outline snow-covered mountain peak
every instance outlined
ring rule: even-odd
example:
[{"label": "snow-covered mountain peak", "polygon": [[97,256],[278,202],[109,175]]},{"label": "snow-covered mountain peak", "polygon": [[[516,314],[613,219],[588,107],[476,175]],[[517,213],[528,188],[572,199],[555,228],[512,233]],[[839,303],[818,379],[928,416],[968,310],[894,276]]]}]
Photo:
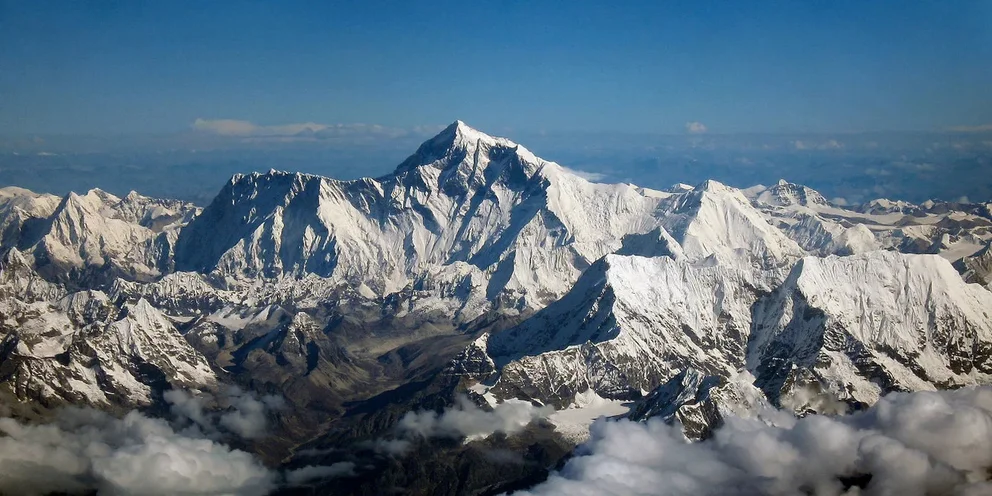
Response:
[{"label": "snow-covered mountain peak", "polygon": [[788,182],[784,179],[780,179],[777,184],[764,190],[757,196],[756,201],[768,205],[785,207],[794,205],[805,206],[828,206],[829,202],[817,191],[806,186]]},{"label": "snow-covered mountain peak", "polygon": [[686,256],[693,260],[701,260],[718,253],[725,258],[732,258],[737,253],[742,253],[765,267],[781,267],[804,255],[804,251],[780,230],[770,225],[758,210],[754,208],[741,191],[713,180],[708,180],[695,187],[692,191],[673,196],[668,203],[668,211],[662,220],[663,225],[681,245]]},{"label": "snow-covered mountain peak", "polygon": [[17,187],[11,186],[0,188],[0,212],[16,207],[35,217],[46,217],[51,214],[61,201],[58,196],[50,194],[36,193],[26,189]]},{"label": "snow-covered mountain peak", "polygon": [[898,213],[911,215],[922,210],[920,206],[901,200],[892,200],[881,198],[869,201],[857,207],[857,211],[869,214],[887,214]]},{"label": "snow-covered mountain peak", "polygon": [[674,193],[683,193],[688,191],[692,191],[694,188],[693,186],[685,183],[677,183],[664,190],[665,192]]},{"label": "snow-covered mountain peak", "polygon": [[505,163],[511,165],[515,164],[521,168],[528,177],[546,163],[524,147],[506,138],[494,137],[473,128],[461,121],[456,121],[432,138],[424,142],[413,155],[397,167],[395,175],[427,166],[444,171],[443,176],[449,177],[458,169],[462,175],[486,169],[490,163]]},{"label": "snow-covered mountain peak", "polygon": [[718,194],[721,193],[725,193],[736,190],[718,181],[711,179],[706,179],[693,188],[693,191],[700,192],[709,192]]}]

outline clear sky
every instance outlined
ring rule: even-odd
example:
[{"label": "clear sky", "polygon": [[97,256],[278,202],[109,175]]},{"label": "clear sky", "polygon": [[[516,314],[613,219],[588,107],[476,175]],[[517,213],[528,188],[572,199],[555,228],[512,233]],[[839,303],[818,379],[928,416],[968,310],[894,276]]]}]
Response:
[{"label": "clear sky", "polygon": [[302,123],[365,123],[402,128],[449,123],[457,118],[496,134],[507,130],[683,133],[691,121],[701,123],[712,133],[765,132],[851,132],[877,130],[935,130],[992,123],[992,1],[655,1],[645,2],[529,1],[318,2],[46,1],[0,0],[0,134],[59,133],[162,133],[188,130],[196,119],[240,119],[268,126]]}]

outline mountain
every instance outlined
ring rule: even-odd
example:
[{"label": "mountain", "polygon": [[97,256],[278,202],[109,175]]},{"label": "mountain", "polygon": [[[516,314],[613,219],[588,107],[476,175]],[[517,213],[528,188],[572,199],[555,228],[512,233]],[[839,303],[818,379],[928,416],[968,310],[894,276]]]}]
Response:
[{"label": "mountain", "polygon": [[682,251],[693,261],[716,255],[749,259],[754,265],[767,269],[780,267],[804,255],[804,250],[782,232],[771,226],[751,204],[741,191],[709,179],[692,190],[674,196],[670,199],[662,216],[664,226],[682,246]]},{"label": "mountain", "polygon": [[458,284],[463,281],[490,301],[501,300],[512,306],[536,308],[559,297],[591,262],[619,248],[623,235],[647,231],[659,224],[651,214],[665,194],[628,185],[592,184],[551,162],[543,161],[512,141],[483,134],[458,121],[427,142],[388,177],[343,182],[311,175],[274,172],[233,177],[207,209],[183,230],[176,245],[176,269],[215,273],[237,278],[315,275],[354,288],[367,297],[381,297],[413,284]]},{"label": "mountain", "polygon": [[89,290],[68,293],[57,285],[43,281],[16,250],[11,249],[0,266],[0,277],[6,294],[0,307],[4,320],[0,327],[0,373],[8,393],[18,400],[10,404],[30,407],[24,401],[35,401],[48,407],[68,404],[115,408],[124,408],[151,404],[162,390],[169,387],[216,388],[217,378],[208,361],[190,345],[165,316],[144,300],[128,303],[115,303],[101,291]]},{"label": "mountain", "polygon": [[745,190],[755,207],[761,211],[769,222],[782,230],[809,252],[819,255],[848,255],[884,249],[910,253],[937,253],[954,262],[977,252],[992,238],[992,215],[984,204],[967,204],[930,201],[917,205],[902,201],[879,199],[848,209],[828,202],[814,190],[782,180],[773,187],[758,186]]},{"label": "mountain", "polygon": [[0,211],[5,211],[2,243],[5,247],[18,249],[26,256],[33,259],[33,265],[48,278],[80,286],[96,284],[120,277],[130,280],[150,281],[171,270],[172,247],[178,236],[179,228],[195,216],[197,210],[193,205],[176,201],[152,199],[133,192],[123,199],[98,189],[91,190],[84,195],[70,193],[57,202],[52,195],[36,195],[7,188],[5,192],[6,202],[0,205]]},{"label": "mountain", "polygon": [[766,280],[733,265],[714,263],[710,258],[701,265],[670,258],[608,255],[588,269],[568,294],[513,329],[489,337],[486,348],[494,363],[502,369],[494,392],[509,396],[523,395],[562,407],[568,405],[576,394],[591,388],[600,396],[629,399],[664,382],[683,369],[691,367],[713,374],[729,375],[743,366],[747,336],[750,328],[750,308],[762,291],[771,291],[774,276]]},{"label": "mountain", "polygon": [[955,268],[961,272],[966,281],[973,283],[982,284],[987,288],[992,290],[992,240],[984,248],[968,256],[963,257],[955,262]]},{"label": "mountain", "polygon": [[799,371],[806,371],[841,399],[873,404],[883,392],[952,388],[989,382],[992,369],[992,293],[976,285],[965,283],[947,260],[935,255],[911,255],[879,251],[851,257],[804,258],[793,270],[786,282],[754,308],[754,327],[748,347],[748,368],[755,374],[758,384],[773,401],[777,400],[783,384]]}]

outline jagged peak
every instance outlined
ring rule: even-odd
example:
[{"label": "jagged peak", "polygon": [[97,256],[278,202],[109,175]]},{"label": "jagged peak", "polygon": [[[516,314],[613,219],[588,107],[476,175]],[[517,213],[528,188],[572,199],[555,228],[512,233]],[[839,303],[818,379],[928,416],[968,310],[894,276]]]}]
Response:
[{"label": "jagged peak", "polygon": [[256,171],[246,174],[240,173],[234,174],[228,182],[225,188],[231,188],[235,191],[255,190],[261,188],[282,188],[287,187],[291,190],[296,190],[313,181],[335,181],[323,176],[308,173],[271,169],[265,172]]},{"label": "jagged peak", "polygon": [[779,179],[775,186],[768,188],[757,196],[757,200],[762,203],[781,206],[796,205],[806,206],[813,205],[828,205],[829,203],[821,193],[807,186],[790,182],[785,179]]},{"label": "jagged peak", "polygon": [[52,213],[51,218],[53,222],[65,221],[69,219],[74,219],[70,222],[77,222],[80,215],[89,216],[89,215],[111,217],[113,209],[121,202],[119,198],[97,189],[93,189],[82,195],[71,191],[64,196]]},{"label": "jagged peak", "polygon": [[424,166],[448,167],[462,163],[480,149],[489,149],[500,148],[513,150],[525,163],[536,164],[545,164],[543,160],[537,157],[524,147],[507,138],[495,137],[473,128],[461,120],[457,120],[433,137],[424,142],[413,155],[408,158],[396,168],[395,174],[400,174]]},{"label": "jagged peak", "polygon": [[664,191],[671,193],[682,193],[694,190],[693,186],[685,183],[676,183],[672,185]]},{"label": "jagged peak", "polygon": [[736,191],[736,189],[728,186],[720,182],[713,179],[707,179],[697,185],[694,189],[694,191],[701,192],[718,193],[722,193]]},{"label": "jagged peak", "polygon": [[58,217],[71,210],[90,210],[89,198],[85,195],[80,195],[75,192],[71,191],[62,198],[60,203],[55,210],[53,217]]},{"label": "jagged peak", "polygon": [[129,200],[135,200],[139,199],[144,198],[143,195],[139,194],[138,192],[134,190],[130,190],[126,196],[125,195],[124,199]]},{"label": "jagged peak", "polygon": [[0,270],[21,267],[28,267],[29,265],[21,252],[12,246],[5,252],[0,260]]},{"label": "jagged peak", "polygon": [[33,197],[42,196],[44,193],[37,193],[31,190],[24,188],[16,186],[5,186],[0,188],[0,198],[23,196],[29,196]]},{"label": "jagged peak", "polygon": [[495,143],[501,141],[512,146],[517,144],[505,138],[494,137],[467,125],[464,121],[456,120],[432,139],[456,144],[464,142],[476,142],[480,141],[488,143]]},{"label": "jagged peak", "polygon": [[106,205],[111,205],[119,203],[121,200],[119,197],[99,188],[92,188],[83,196],[95,199]]}]

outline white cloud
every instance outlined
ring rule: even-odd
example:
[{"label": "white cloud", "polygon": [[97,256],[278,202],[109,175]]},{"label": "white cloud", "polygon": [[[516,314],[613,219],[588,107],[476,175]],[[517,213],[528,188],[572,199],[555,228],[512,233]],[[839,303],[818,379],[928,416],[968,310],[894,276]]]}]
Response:
[{"label": "white cloud", "polygon": [[270,395],[259,397],[233,386],[224,389],[217,398],[204,393],[195,396],[182,390],[170,390],[163,394],[175,421],[182,425],[188,424],[197,430],[212,435],[222,430],[246,439],[253,439],[265,433],[269,416],[285,407],[285,402],[281,397]]},{"label": "white cloud", "polygon": [[793,147],[798,150],[836,150],[845,148],[845,144],[835,139],[832,139],[821,142],[812,142],[800,140],[796,140],[792,142]]},{"label": "white cloud", "polygon": [[438,126],[418,126],[408,130],[383,126],[375,124],[326,124],[310,122],[275,125],[260,125],[246,120],[224,119],[207,119],[197,118],[190,127],[195,131],[206,134],[255,140],[282,141],[319,140],[369,137],[392,138],[410,135],[419,136],[431,136],[439,131]]},{"label": "white cloud", "polygon": [[269,126],[258,125],[251,122],[243,120],[225,119],[209,120],[197,118],[192,125],[193,130],[226,136],[246,137],[251,136],[296,136],[301,134],[314,133],[328,128],[330,126],[311,122]]},{"label": "white cloud", "polygon": [[687,122],[685,126],[688,133],[693,134],[702,134],[708,131],[707,127],[703,123],[696,121]]},{"label": "white cloud", "polygon": [[992,123],[984,124],[972,126],[955,126],[947,129],[953,132],[975,133],[986,132],[992,132]]},{"label": "white cloud", "polygon": [[250,454],[210,440],[175,431],[167,422],[132,412],[120,419],[95,410],[68,409],[62,412],[54,424],[42,425],[26,425],[9,418],[0,419],[0,463],[4,468],[0,473],[0,494],[41,494],[54,491],[77,492],[95,490],[100,494],[127,495],[205,495],[209,494],[262,495],[274,488],[275,476]]},{"label": "white cloud", "polygon": [[[839,417],[815,415],[799,419],[783,419],[778,426],[732,417],[706,441],[689,443],[678,426],[669,426],[655,419],[646,423],[599,420],[591,426],[591,438],[561,470],[527,494],[568,494],[575,496],[606,494],[652,495],[791,494],[839,495],[844,494],[988,494],[992,452],[992,387],[940,392],[897,393],[886,396],[865,412]],[[864,491],[845,487],[842,479],[857,476],[870,476]]]},{"label": "white cloud", "polygon": [[289,471],[285,474],[286,484],[293,486],[300,485],[312,480],[348,477],[356,475],[355,469],[356,465],[352,462],[341,462],[326,466],[306,466],[299,469]]},{"label": "white cloud", "polygon": [[231,388],[228,392],[228,398],[229,410],[220,416],[219,424],[227,430],[247,439],[259,437],[265,432],[267,424],[267,418],[270,412],[281,410],[285,407],[284,400],[278,396],[268,395],[258,398],[237,388]]},{"label": "white cloud", "polygon": [[562,166],[564,170],[572,174],[591,182],[597,182],[601,181],[607,177],[607,175],[603,173],[594,172],[588,171],[582,171]]},{"label": "white cloud", "polygon": [[440,415],[433,411],[409,412],[402,417],[397,425],[397,431],[404,435],[415,435],[423,437],[447,437],[456,438],[465,437],[469,440],[485,438],[497,432],[513,434],[521,431],[533,421],[553,413],[553,409],[549,407],[536,407],[528,401],[511,399],[497,405],[490,411],[481,409],[464,396],[460,396],[453,407],[447,409]]},{"label": "white cloud", "polygon": [[222,119],[214,120],[208,120],[197,118],[192,125],[193,130],[228,136],[249,136],[256,132],[258,127],[250,122],[241,120]]},{"label": "white cloud", "polygon": [[357,447],[371,450],[375,452],[391,456],[400,456],[406,453],[411,446],[410,440],[402,439],[378,439],[371,441],[366,441],[358,443]]}]

